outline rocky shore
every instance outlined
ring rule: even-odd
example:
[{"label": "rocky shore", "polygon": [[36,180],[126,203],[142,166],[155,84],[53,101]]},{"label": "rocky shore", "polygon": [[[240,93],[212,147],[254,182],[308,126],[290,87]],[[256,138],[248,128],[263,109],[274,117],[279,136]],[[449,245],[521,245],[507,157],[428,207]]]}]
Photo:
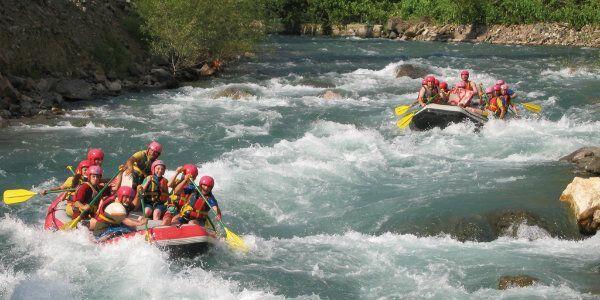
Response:
[{"label": "rocky shore", "polygon": [[8,125],[7,119],[36,116],[50,116],[62,113],[62,109],[72,101],[96,99],[115,96],[125,92],[132,92],[150,89],[164,89],[177,87],[181,81],[193,81],[216,74],[222,65],[218,63],[201,63],[193,68],[178,70],[174,75],[167,62],[151,55],[140,30],[141,21],[134,11],[129,1],[123,0],[99,1],[62,0],[52,1],[47,0],[31,1],[5,0],[0,7],[0,57],[0,127]]},{"label": "rocky shore", "polygon": [[309,35],[353,36],[364,38],[386,38],[399,40],[461,42],[503,44],[534,45],[556,45],[600,48],[600,26],[587,25],[579,29],[574,28],[564,23],[552,23],[509,25],[494,25],[490,26],[480,25],[464,25],[454,24],[438,25],[425,22],[406,21],[399,18],[390,18],[386,24],[375,25],[357,24],[350,24],[343,26],[335,25],[330,28],[324,28],[318,24],[304,24],[301,28],[300,34]]}]

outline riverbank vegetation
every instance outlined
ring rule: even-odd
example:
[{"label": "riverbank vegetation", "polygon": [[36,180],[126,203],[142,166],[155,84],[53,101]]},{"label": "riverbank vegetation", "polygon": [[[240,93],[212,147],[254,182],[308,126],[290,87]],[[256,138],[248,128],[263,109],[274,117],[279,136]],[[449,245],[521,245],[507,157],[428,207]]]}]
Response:
[{"label": "riverbank vegetation", "polygon": [[526,24],[542,22],[564,22],[576,27],[581,27],[588,24],[600,24],[600,1],[596,0],[434,0],[288,0],[265,0],[270,3],[269,7],[279,16],[289,32],[297,29],[300,23],[318,23],[323,25],[357,23],[384,24],[389,17],[401,17],[407,20],[425,20],[445,24],[476,24],[481,25],[504,24]]}]

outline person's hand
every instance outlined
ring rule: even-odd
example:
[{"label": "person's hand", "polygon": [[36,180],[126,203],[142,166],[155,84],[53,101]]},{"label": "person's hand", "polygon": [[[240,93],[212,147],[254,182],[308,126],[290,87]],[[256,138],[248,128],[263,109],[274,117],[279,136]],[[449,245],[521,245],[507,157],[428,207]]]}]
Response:
[{"label": "person's hand", "polygon": [[45,196],[47,194],[47,190],[41,190],[43,191],[39,192],[40,195]]},{"label": "person's hand", "polygon": [[167,212],[171,213],[169,214],[175,215],[177,211],[176,207],[172,205],[167,207]]},{"label": "person's hand", "polygon": [[219,214],[215,216],[217,217],[215,217],[217,221],[220,221],[222,219],[222,215],[219,213]]},{"label": "person's hand", "polygon": [[176,173],[181,173],[183,171],[183,167],[181,166],[176,169]]},{"label": "person's hand", "polygon": [[422,107],[425,107],[427,105],[424,103],[420,103],[421,108]]},{"label": "person's hand", "polygon": [[184,176],[184,180],[186,181],[191,180],[192,176],[191,174],[188,174]]},{"label": "person's hand", "polygon": [[81,211],[89,211],[90,207],[90,205],[88,204],[84,204],[86,205],[81,205],[80,208]]}]

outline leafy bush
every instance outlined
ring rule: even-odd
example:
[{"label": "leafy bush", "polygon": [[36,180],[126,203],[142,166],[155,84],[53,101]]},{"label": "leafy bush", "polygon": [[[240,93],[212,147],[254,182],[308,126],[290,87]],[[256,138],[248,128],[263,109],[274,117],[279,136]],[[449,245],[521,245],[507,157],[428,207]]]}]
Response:
[{"label": "leafy bush", "polygon": [[135,5],[136,9],[145,22],[142,26],[144,31],[150,38],[150,47],[152,52],[168,59],[173,73],[183,67],[190,67],[207,60],[229,58],[252,49],[254,45],[263,35],[264,30],[263,15],[259,8],[262,7],[251,0],[217,0],[213,1],[203,0],[192,1],[186,0],[136,0]]}]

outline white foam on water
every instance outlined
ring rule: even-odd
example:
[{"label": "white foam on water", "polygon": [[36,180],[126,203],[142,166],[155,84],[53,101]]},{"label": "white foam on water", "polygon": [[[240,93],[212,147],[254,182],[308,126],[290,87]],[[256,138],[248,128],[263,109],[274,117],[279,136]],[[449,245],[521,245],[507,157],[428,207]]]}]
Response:
[{"label": "white foam on water", "polygon": [[49,131],[73,131],[77,133],[81,133],[84,135],[95,135],[100,133],[111,132],[125,131],[125,128],[119,127],[113,127],[107,126],[103,124],[96,124],[91,121],[87,123],[81,127],[72,125],[72,123],[68,121],[61,121],[54,125],[48,125],[44,124],[32,125],[23,124],[15,126],[11,126],[10,128],[16,131],[46,132]]},{"label": "white foam on water", "polygon": [[[92,242],[87,231],[83,229],[67,232],[49,232],[23,223],[10,217],[4,217],[0,222],[0,235],[8,236],[7,242],[12,245],[10,255],[15,258],[0,261],[1,278],[6,278],[0,284],[6,294],[19,298],[34,294],[44,299],[55,299],[52,293],[44,295],[43,291],[52,291],[55,284],[60,283],[59,287],[68,298],[138,298],[142,296],[153,299],[163,298],[228,299],[282,299],[267,291],[242,289],[237,282],[225,279],[210,271],[206,271],[199,267],[173,268],[166,253],[145,242],[143,237],[126,240],[110,245],[98,245]],[[13,268],[17,263],[14,259],[33,260],[38,266],[33,270],[14,273]],[[39,289],[33,291],[26,289]]]},{"label": "white foam on water", "polygon": [[575,68],[568,67],[557,70],[555,68],[554,70],[548,69],[542,71],[540,75],[549,79],[555,80],[559,80],[567,78],[572,79],[572,78],[589,79],[600,79],[600,71],[585,67],[581,67]]}]

